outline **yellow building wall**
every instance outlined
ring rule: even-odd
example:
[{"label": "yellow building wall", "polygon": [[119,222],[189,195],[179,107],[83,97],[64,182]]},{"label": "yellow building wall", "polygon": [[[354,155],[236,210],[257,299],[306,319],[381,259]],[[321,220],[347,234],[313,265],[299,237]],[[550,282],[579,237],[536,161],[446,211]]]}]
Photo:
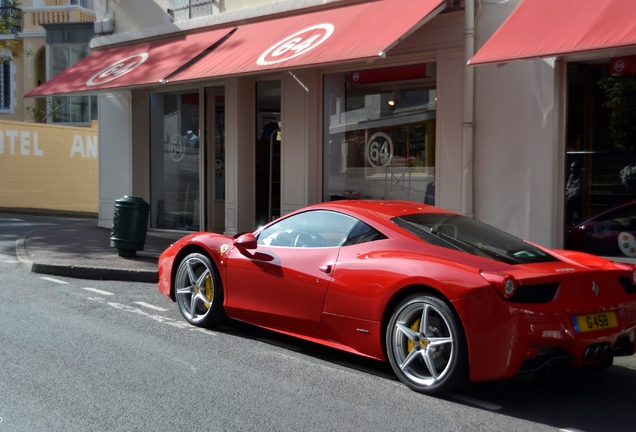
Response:
[{"label": "yellow building wall", "polygon": [[0,208],[36,209],[62,211],[98,213],[98,134],[97,121],[91,128],[5,121],[0,121]]}]

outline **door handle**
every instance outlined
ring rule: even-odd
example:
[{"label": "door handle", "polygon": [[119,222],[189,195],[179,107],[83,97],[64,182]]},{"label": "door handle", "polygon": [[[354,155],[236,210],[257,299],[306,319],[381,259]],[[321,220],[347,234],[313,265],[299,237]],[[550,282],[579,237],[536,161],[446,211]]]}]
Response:
[{"label": "door handle", "polygon": [[327,274],[330,274],[332,270],[332,265],[328,264],[330,265],[323,265],[319,267],[320,270]]}]

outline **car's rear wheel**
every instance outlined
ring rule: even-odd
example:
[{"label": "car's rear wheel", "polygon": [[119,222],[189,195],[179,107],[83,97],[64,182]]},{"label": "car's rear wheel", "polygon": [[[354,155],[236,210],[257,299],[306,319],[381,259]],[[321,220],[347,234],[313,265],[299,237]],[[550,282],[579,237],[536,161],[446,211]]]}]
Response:
[{"label": "car's rear wheel", "polygon": [[220,278],[215,267],[207,256],[199,253],[192,253],[184,258],[179,265],[175,276],[174,285],[175,297],[181,313],[189,323],[202,327],[209,327],[221,321],[224,317],[223,304],[223,293]]},{"label": "car's rear wheel", "polygon": [[433,394],[451,390],[464,381],[467,364],[466,344],[462,326],[455,313],[446,302],[436,297],[419,294],[404,299],[394,310],[386,330],[386,342],[388,358],[394,371],[400,380],[412,389],[425,394]]}]

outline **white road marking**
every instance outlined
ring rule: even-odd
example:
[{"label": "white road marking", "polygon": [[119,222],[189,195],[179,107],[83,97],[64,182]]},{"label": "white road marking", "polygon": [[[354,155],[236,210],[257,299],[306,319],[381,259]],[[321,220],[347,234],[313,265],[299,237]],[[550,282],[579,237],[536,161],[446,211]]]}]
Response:
[{"label": "white road marking", "polygon": [[27,222],[23,222],[18,219],[15,219],[16,222],[10,222],[8,223],[0,222],[0,227],[6,228],[9,227],[30,227],[51,226],[58,225],[60,224],[50,223],[43,223]]},{"label": "white road marking", "polygon": [[151,309],[164,312],[167,311],[168,311],[168,309],[159,307],[154,305],[139,301],[138,302],[134,302],[135,304]]},{"label": "white road marking", "polygon": [[67,284],[69,283],[58,279],[47,277],[41,277],[41,279],[53,282],[60,284]]},{"label": "white road marking", "polygon": [[[205,329],[194,327],[186,321],[177,321],[171,318],[158,315],[154,315],[138,308],[114,302],[107,302],[106,304],[116,309],[141,315],[162,323],[178,328],[182,329],[200,331],[205,334],[211,336],[215,336],[218,334]],[[97,299],[89,298],[92,300],[98,301]]]},{"label": "white road marking", "polygon": [[580,429],[570,428],[561,428],[563,429],[559,429],[559,431],[564,432],[585,432],[581,430]]},{"label": "white road marking", "polygon": [[3,260],[2,263],[11,263],[11,264],[15,263],[19,263],[21,261],[15,260]]},{"label": "white road marking", "polygon": [[109,296],[114,295],[113,293],[97,289],[93,288],[85,287],[86,288],[82,288],[82,289],[104,295],[108,295]]},{"label": "white road marking", "polygon": [[502,409],[502,406],[483,401],[466,396],[454,393],[447,395],[454,399],[473,405],[486,409],[494,411]]}]

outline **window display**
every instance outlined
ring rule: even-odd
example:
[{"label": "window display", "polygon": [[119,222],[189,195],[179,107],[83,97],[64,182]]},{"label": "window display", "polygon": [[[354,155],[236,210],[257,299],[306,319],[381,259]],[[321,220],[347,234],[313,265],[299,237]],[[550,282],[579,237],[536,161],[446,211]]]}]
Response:
[{"label": "window display", "polygon": [[625,59],[613,59],[604,62],[574,63],[568,64],[566,155],[565,226],[565,248],[583,251],[603,256],[627,258],[636,258],[636,176],[636,74],[624,68],[616,68],[614,64]]},{"label": "window display", "polygon": [[199,103],[199,93],[168,93],[151,95],[151,227],[156,228],[195,231],[200,230],[200,164]]},{"label": "window display", "polygon": [[435,203],[435,124],[436,114],[435,63],[425,65],[325,75],[324,83],[324,200],[353,199],[403,199],[430,204]]}]

